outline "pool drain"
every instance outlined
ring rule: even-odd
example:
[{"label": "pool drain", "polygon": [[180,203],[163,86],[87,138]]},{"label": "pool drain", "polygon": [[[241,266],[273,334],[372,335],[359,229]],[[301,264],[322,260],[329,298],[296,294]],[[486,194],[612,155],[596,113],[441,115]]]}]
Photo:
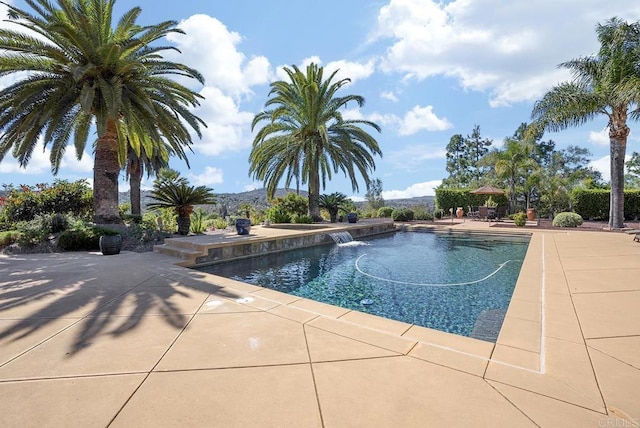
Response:
[{"label": "pool drain", "polygon": [[371,299],[364,299],[360,301],[361,306],[362,305],[366,305],[365,306],[371,305],[375,302]]}]

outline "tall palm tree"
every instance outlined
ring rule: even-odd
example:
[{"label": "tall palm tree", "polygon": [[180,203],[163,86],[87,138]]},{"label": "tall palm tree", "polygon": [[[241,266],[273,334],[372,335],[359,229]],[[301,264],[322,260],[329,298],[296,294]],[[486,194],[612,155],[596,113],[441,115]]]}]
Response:
[{"label": "tall palm tree", "polygon": [[131,215],[136,216],[141,216],[141,187],[142,177],[146,171],[148,177],[157,173],[164,168],[168,167],[170,156],[174,155],[184,160],[189,168],[188,159],[183,151],[175,152],[165,141],[159,144],[150,146],[153,155],[147,155],[146,151],[142,150],[137,153],[131,144],[129,146],[126,164],[124,168],[125,175],[129,180],[130,190]]},{"label": "tall palm tree", "polygon": [[[96,126],[97,138],[94,147],[94,222],[99,223],[119,223],[118,206],[118,175],[126,160],[129,142],[141,140],[131,137],[144,135],[154,144],[164,141],[177,151],[191,144],[191,136],[183,121],[200,136],[200,126],[205,124],[188,109],[199,105],[199,95],[170,79],[171,74],[203,81],[199,72],[184,65],[164,60],[161,53],[172,48],[158,43],[170,33],[182,33],[171,20],[155,25],[142,26],[135,23],[142,10],[137,7],[129,10],[112,26],[114,0],[28,0],[27,4],[33,9],[33,13],[8,5],[9,17],[24,30],[0,29],[0,75],[17,74],[17,81],[0,92],[0,161],[10,150],[22,166],[27,166],[39,137],[51,148],[52,171],[56,175],[62,156],[71,141],[79,159],[82,155],[92,126]],[[148,146],[133,146],[136,153],[143,149],[148,157],[153,155]]]},{"label": "tall palm tree", "polygon": [[380,132],[380,127],[371,121],[363,120],[345,120],[339,110],[352,101],[361,107],[365,101],[363,97],[356,95],[336,96],[337,91],[351,80],[349,79],[334,80],[337,70],[324,80],[323,68],[311,63],[304,73],[295,66],[285,68],[289,81],[278,81],[271,84],[270,98],[265,105],[266,110],[256,115],[252,123],[252,130],[262,122],[267,122],[256,134],[250,156],[250,173],[254,178],[265,181],[268,196],[272,198],[280,180],[284,179],[287,188],[294,178],[308,185],[309,201],[309,214],[316,220],[321,218],[318,203],[321,185],[323,189],[334,173],[341,171],[350,178],[353,190],[358,191],[356,171],[369,183],[369,172],[375,170],[374,155],[383,155],[376,140],[359,126],[366,125]]},{"label": "tall palm tree", "polygon": [[611,190],[609,227],[622,229],[624,221],[624,166],[627,140],[630,130],[626,123],[628,119],[637,120],[640,116],[640,22],[628,23],[617,18],[612,18],[603,25],[598,24],[596,28],[597,36],[601,46],[597,55],[575,59],[559,65],[572,71],[573,81],[561,83],[553,88],[535,103],[532,113],[535,125],[541,130],[559,131],[572,126],[578,126],[601,115],[607,116],[610,142]]}]

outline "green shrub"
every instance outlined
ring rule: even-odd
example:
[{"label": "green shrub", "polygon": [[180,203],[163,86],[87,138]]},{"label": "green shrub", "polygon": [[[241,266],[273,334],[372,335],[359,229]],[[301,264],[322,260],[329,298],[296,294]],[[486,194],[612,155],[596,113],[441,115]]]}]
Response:
[{"label": "green shrub", "polygon": [[217,229],[223,230],[227,228],[229,226],[224,218],[217,218],[213,220],[213,226]]},{"label": "green shrub", "polygon": [[512,218],[516,226],[522,227],[526,225],[527,218],[526,213],[522,212],[517,212],[519,213],[513,214]]},{"label": "green shrub", "polygon": [[275,206],[279,206],[282,211],[290,216],[294,214],[303,215],[308,212],[308,199],[305,197],[292,192],[290,192],[283,198],[279,197],[275,198],[273,202]]},{"label": "green shrub", "polygon": [[50,216],[50,229],[52,233],[58,233],[63,231],[68,228],[68,220],[67,216],[63,214],[58,213]]},{"label": "green shrub", "polygon": [[33,246],[45,241],[51,233],[51,227],[50,216],[37,215],[32,220],[26,221],[21,221],[16,224],[16,229],[18,230],[19,234],[17,241],[21,246]]},{"label": "green shrub", "polygon": [[583,218],[579,214],[571,212],[561,212],[556,215],[553,220],[552,225],[555,227],[577,227],[583,223]]},{"label": "green shrub", "polygon": [[391,216],[394,221],[410,221],[414,219],[414,214],[413,210],[406,208],[401,208],[397,209],[393,209]]},{"label": "green shrub", "polygon": [[413,208],[414,212],[414,220],[433,220],[434,216],[433,215],[426,207],[419,206]]},{"label": "green shrub", "polygon": [[57,180],[50,186],[46,184],[39,184],[35,186],[22,185],[19,190],[7,185],[8,195],[4,198],[2,214],[4,221],[13,223],[33,220],[37,215],[48,214],[70,214],[77,217],[87,218],[91,216],[93,203],[92,198],[92,192],[85,180],[79,180],[75,182],[71,182],[64,180]]},{"label": "green shrub", "polygon": [[99,247],[99,236],[96,236],[94,232],[91,228],[84,228],[82,229],[69,229],[60,234],[58,238],[58,247],[66,251],[83,251],[97,250]]},{"label": "green shrub", "polygon": [[202,208],[197,207],[191,215],[191,219],[190,230],[192,233],[199,234],[203,233],[206,229],[205,220],[205,214]]},{"label": "green shrub", "polygon": [[77,224],[72,228],[68,229],[60,234],[58,238],[58,247],[66,251],[90,251],[99,249],[99,238],[103,235],[116,235],[120,232],[114,230],[98,226],[94,227],[87,226],[83,224]]},{"label": "green shrub", "polygon": [[276,205],[271,207],[267,211],[267,218],[273,223],[291,223],[291,214],[287,213],[280,205]]},{"label": "green shrub", "polygon": [[12,244],[18,240],[20,234],[19,232],[15,230],[10,230],[12,231],[8,231],[0,232],[0,247],[3,247],[8,246]]},{"label": "green shrub", "polygon": [[377,212],[377,216],[380,217],[391,217],[391,215],[394,209],[392,208],[394,207],[384,206],[380,208],[379,208]]},{"label": "green shrub", "polygon": [[313,221],[312,217],[306,214],[301,215],[295,214],[294,215],[290,217],[293,223],[302,224],[311,224],[314,222]]}]

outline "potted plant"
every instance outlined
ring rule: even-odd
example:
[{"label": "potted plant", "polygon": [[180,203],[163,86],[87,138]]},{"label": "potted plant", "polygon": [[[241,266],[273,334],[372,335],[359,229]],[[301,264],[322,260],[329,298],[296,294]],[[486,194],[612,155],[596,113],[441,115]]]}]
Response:
[{"label": "potted plant", "polygon": [[177,213],[178,219],[178,233],[182,235],[188,235],[191,223],[191,215],[195,205],[204,204],[215,204],[216,200],[211,189],[205,186],[189,186],[184,178],[178,178],[176,179],[164,179],[156,180],[151,195],[151,197],[157,201],[147,205],[148,209],[165,208],[173,209]]},{"label": "potted plant", "polygon": [[235,222],[235,224],[236,230],[238,235],[248,235],[250,231],[251,227],[251,220],[248,218],[237,218]]},{"label": "potted plant", "polygon": [[94,233],[99,236],[99,249],[103,255],[116,255],[120,253],[122,246],[122,237],[118,231],[100,227],[94,228]]}]

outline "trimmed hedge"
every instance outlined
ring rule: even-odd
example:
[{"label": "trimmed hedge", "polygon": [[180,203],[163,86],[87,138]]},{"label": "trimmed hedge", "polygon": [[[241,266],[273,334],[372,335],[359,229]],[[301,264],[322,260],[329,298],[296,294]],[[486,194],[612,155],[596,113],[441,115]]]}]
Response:
[{"label": "trimmed hedge", "polygon": [[[609,220],[610,191],[601,189],[575,189],[572,194],[573,205],[574,211],[583,218],[591,220]],[[625,220],[634,220],[640,217],[640,189],[632,189],[624,191],[624,210]]]}]

